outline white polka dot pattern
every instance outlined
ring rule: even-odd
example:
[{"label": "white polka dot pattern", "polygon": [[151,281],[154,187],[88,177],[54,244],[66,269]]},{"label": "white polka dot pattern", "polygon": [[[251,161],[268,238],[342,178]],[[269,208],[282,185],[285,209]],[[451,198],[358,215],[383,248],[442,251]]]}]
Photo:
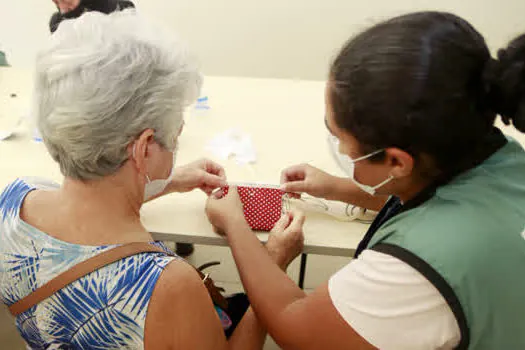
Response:
[{"label": "white polka dot pattern", "polygon": [[[283,198],[284,192],[278,188],[243,186],[238,186],[237,189],[244,207],[244,215],[249,225],[253,230],[262,231],[270,231],[282,215],[283,203]],[[228,193],[228,187],[224,187],[223,191],[225,195]]]}]

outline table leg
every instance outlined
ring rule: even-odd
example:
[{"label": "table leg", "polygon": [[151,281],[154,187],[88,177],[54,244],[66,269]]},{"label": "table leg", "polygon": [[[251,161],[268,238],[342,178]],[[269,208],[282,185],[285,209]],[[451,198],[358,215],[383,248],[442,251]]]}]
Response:
[{"label": "table leg", "polygon": [[299,278],[299,282],[298,284],[301,289],[304,289],[304,283],[306,271],[307,258],[307,254],[303,253],[301,254],[300,267]]}]

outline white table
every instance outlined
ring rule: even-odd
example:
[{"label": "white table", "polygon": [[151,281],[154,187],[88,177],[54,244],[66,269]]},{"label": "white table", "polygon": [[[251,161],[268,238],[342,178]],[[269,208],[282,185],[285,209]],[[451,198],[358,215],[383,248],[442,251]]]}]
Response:
[{"label": "white table", "polygon": [[[216,160],[224,165],[230,181],[246,181],[278,183],[281,170],[292,164],[306,162],[331,172],[340,173],[327,148],[324,121],[324,83],[320,82],[222,77],[207,77],[202,94],[208,96],[211,109],[205,114],[188,112],[185,129],[180,139],[180,149],[177,162],[183,164],[201,157],[212,157],[205,150],[205,145],[215,134],[231,128],[237,128],[252,136],[258,155],[258,162],[251,167],[238,165],[232,160]],[[145,205],[142,210],[142,219],[145,226],[157,240],[210,245],[226,245],[226,240],[213,232],[204,213],[205,195],[197,191],[187,194],[172,194],[158,199]],[[341,222],[322,214],[308,213],[305,228],[305,244],[300,276],[303,280],[307,254],[346,256],[351,257],[368,226],[357,222]],[[47,153],[44,144],[31,141],[31,132],[24,130],[14,138],[0,143],[0,188],[19,176],[39,176],[61,181],[62,177],[57,166]],[[8,68],[0,68],[0,130],[15,123],[18,117],[28,114],[31,88],[31,76],[29,72]],[[504,131],[525,144],[525,136],[510,128],[503,127]],[[268,235],[260,232],[259,237],[264,242]],[[14,92],[18,97],[9,97]]]},{"label": "white table", "polygon": [[[223,164],[230,181],[263,182],[277,184],[282,169],[293,164],[306,162],[329,171],[338,172],[335,162],[331,158],[326,141],[326,130],[324,124],[324,83],[320,82],[220,77],[207,77],[202,94],[209,97],[210,110],[206,113],[188,112],[185,127],[180,139],[180,150],[176,163],[181,164],[203,157],[214,158],[205,149],[206,143],[218,133],[236,127],[252,136],[259,160],[252,166],[239,165],[233,160],[215,160]],[[214,233],[204,213],[205,195],[196,191],[186,194],[170,194],[145,205],[142,210],[143,223],[156,239],[187,243],[211,245],[226,245],[225,239]],[[39,176],[61,181],[62,177],[57,166],[47,153],[44,144],[32,141],[30,129],[24,127],[14,138],[0,142],[0,188],[20,176]],[[306,216],[304,254],[334,255],[351,257],[357,245],[367,229],[367,225],[355,222],[341,222],[323,214],[311,213]],[[29,72],[6,68],[0,70],[0,130],[14,124],[18,117],[28,114],[31,88],[31,76]],[[301,275],[303,279],[307,255],[303,255]],[[267,239],[267,234],[259,233],[259,238],[263,241]],[[14,92],[18,97],[10,97]]]}]

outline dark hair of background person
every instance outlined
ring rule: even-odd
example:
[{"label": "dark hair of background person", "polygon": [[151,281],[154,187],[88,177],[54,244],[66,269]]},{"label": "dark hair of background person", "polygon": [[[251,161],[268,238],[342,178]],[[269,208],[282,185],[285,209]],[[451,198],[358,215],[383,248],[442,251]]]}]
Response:
[{"label": "dark hair of background person", "polygon": [[482,35],[463,19],[450,13],[434,12],[420,12],[397,17],[376,25],[353,38],[344,46],[332,64],[329,80],[329,98],[336,124],[358,140],[363,154],[389,147],[397,147],[411,154],[416,162],[416,169],[426,176],[438,176],[459,167],[466,162],[494,131],[493,124],[498,113],[506,124],[512,123],[518,130],[525,132],[525,35],[516,38],[506,48],[499,51],[497,59],[493,59]]},{"label": "dark hair of background person", "polygon": [[58,27],[63,20],[72,19],[80,17],[83,13],[91,11],[95,11],[107,14],[111,13],[118,10],[123,10],[129,8],[136,8],[132,1],[116,0],[81,0],[78,6],[73,10],[66,13],[60,13],[60,11],[55,12],[51,17],[49,25],[50,31],[53,34],[58,28]]}]

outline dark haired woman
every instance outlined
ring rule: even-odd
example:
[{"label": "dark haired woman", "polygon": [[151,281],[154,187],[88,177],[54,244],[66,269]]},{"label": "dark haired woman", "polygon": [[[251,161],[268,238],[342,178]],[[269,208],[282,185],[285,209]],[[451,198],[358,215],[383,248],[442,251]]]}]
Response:
[{"label": "dark haired woman", "polygon": [[351,39],[343,48],[332,65],[326,89],[326,122],[339,162],[347,171],[350,180],[336,178],[307,165],[294,166],[283,171],[283,188],[287,191],[307,192],[317,196],[345,201],[369,208],[383,207],[358,248],[354,260],[311,294],[305,294],[273,263],[245,223],[237,193],[232,191],[222,199],[210,198],[207,210],[211,223],[226,234],[241,274],[242,280],[256,314],[283,349],[477,349],[525,349],[525,174],[525,152],[518,143],[506,137],[493,125],[497,114],[521,131],[525,131],[525,35],[515,39],[493,59],[483,37],[465,20],[448,13],[424,12],[405,15],[379,24]]}]

